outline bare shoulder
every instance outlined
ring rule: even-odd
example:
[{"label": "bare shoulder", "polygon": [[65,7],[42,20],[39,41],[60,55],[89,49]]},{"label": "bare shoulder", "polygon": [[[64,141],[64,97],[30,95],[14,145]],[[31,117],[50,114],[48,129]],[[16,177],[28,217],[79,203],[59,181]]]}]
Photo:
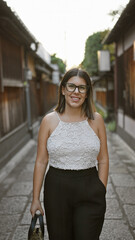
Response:
[{"label": "bare shoulder", "polygon": [[54,121],[56,118],[56,114],[53,110],[53,112],[51,112],[45,115],[43,119],[43,120],[47,122]]},{"label": "bare shoulder", "polygon": [[102,115],[100,113],[96,112],[94,112],[94,119],[97,121],[104,121]]},{"label": "bare shoulder", "polygon": [[94,119],[98,128],[100,129],[105,127],[104,120],[102,116],[102,115],[97,112],[95,112],[94,115]]},{"label": "bare shoulder", "polygon": [[50,125],[54,122],[56,122],[54,121],[58,118],[57,117],[55,112],[51,112],[47,114],[43,117],[41,124],[42,127],[42,125],[49,128]]},{"label": "bare shoulder", "polygon": [[56,112],[51,112],[47,114],[46,114],[42,120],[40,127],[41,131],[43,130],[48,136],[49,137],[52,132],[56,127],[59,121],[58,117],[57,116]]}]

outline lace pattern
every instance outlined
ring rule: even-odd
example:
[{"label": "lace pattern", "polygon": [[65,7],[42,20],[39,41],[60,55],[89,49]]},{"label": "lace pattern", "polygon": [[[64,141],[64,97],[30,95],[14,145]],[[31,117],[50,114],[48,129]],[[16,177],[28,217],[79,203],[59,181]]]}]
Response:
[{"label": "lace pattern", "polygon": [[96,166],[97,162],[97,156],[99,152],[100,148],[100,141],[99,139],[93,130],[90,126],[87,120],[83,120],[85,121],[77,122],[70,122],[72,123],[60,121],[58,125],[54,131],[52,133],[48,139],[47,144],[47,148],[49,155],[49,165],[55,167],[55,168],[68,169],[77,170],[90,168]]}]

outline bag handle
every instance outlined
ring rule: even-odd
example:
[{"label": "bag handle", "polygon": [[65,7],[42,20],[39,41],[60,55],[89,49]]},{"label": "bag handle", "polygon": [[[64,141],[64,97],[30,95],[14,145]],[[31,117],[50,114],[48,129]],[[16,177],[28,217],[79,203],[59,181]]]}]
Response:
[{"label": "bag handle", "polygon": [[40,227],[43,235],[44,237],[44,223],[42,214],[41,214],[39,215],[38,215]]},{"label": "bag handle", "polygon": [[43,237],[44,235],[44,225],[43,216],[40,214],[35,214],[33,218],[32,216],[31,223],[28,234],[28,238],[29,240],[33,232],[36,225],[37,220],[39,217],[39,222]]}]

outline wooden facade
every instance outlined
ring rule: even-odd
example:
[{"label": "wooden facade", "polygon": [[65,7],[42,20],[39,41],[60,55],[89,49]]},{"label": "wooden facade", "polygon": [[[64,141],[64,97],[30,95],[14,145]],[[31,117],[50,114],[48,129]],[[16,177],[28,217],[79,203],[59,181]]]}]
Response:
[{"label": "wooden facade", "polygon": [[113,73],[111,70],[109,73],[105,72],[100,76],[98,76],[97,80],[93,81],[93,87],[94,97],[94,101],[97,105],[100,108],[105,112],[108,114],[108,120],[112,120],[110,119],[113,118],[114,106],[114,86]]},{"label": "wooden facade", "polygon": [[[4,1],[0,0],[0,5],[0,167],[6,163],[32,136],[34,131],[34,124],[40,120],[56,103],[58,86],[52,82],[53,66],[36,54],[36,49],[34,52],[30,47],[31,43],[34,43],[37,49],[37,44],[36,40],[29,32],[19,18],[11,10]],[[29,80],[26,75],[27,70],[29,70],[31,74],[31,78]],[[35,68],[38,64],[39,69]],[[44,77],[44,71],[46,74]]]},{"label": "wooden facade", "polygon": [[107,106],[107,100],[106,102],[107,96],[106,91],[104,91],[101,89],[99,90],[97,90],[96,93],[96,99],[97,103],[101,105],[102,107],[106,108]]},{"label": "wooden facade", "polygon": [[117,131],[120,136],[135,150],[135,13],[135,0],[130,0],[129,4],[126,7],[122,13],[116,24],[110,33],[105,40],[104,43],[109,44],[115,41],[116,48],[115,71],[114,75],[115,89],[115,113],[117,125]]}]

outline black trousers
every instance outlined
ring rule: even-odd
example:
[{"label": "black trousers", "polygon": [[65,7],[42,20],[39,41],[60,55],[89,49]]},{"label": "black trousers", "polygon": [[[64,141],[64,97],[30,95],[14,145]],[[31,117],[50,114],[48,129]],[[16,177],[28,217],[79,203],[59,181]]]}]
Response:
[{"label": "black trousers", "polygon": [[106,191],[104,184],[100,181],[96,167],[84,170],[64,170],[50,167],[46,175],[44,187],[44,203],[49,240],[98,240],[101,232],[104,220],[104,216],[106,209],[106,201],[105,197]]}]

